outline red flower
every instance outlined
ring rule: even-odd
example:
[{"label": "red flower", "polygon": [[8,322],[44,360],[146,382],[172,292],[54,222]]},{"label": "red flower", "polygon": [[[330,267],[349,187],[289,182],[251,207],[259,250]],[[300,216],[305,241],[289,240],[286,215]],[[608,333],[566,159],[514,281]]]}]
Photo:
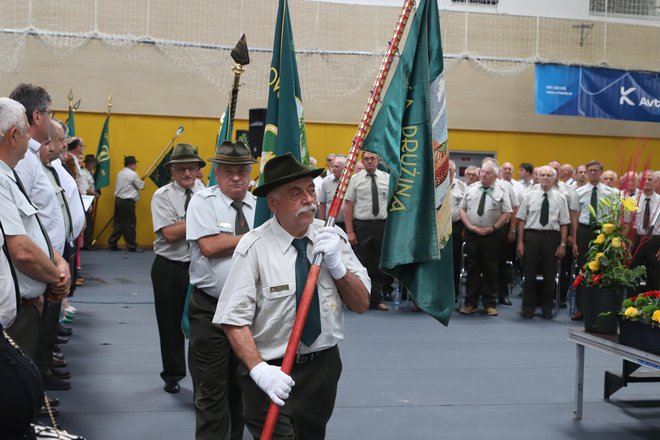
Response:
[{"label": "red flower", "polygon": [[592,282],[597,285],[598,284],[599,284],[602,278],[602,275],[600,274],[596,275],[593,275],[592,278]]},{"label": "red flower", "polygon": [[579,274],[576,278],[573,283],[573,287],[577,288],[581,283],[583,279],[583,275],[581,274]]}]

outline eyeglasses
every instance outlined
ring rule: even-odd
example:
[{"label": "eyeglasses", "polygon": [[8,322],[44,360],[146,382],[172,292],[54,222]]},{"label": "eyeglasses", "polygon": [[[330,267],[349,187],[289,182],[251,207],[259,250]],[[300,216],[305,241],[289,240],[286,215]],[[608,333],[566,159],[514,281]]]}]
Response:
[{"label": "eyeglasses", "polygon": [[48,115],[48,119],[53,120],[55,116],[55,112],[51,110],[44,110],[40,112]]}]

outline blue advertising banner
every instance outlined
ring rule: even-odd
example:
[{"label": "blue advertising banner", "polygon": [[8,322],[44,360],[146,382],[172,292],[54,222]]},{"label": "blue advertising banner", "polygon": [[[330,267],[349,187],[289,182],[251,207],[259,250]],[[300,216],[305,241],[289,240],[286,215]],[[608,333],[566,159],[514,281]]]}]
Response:
[{"label": "blue advertising banner", "polygon": [[537,114],[548,114],[652,122],[660,122],[660,73],[652,73],[588,67],[537,64],[535,87]]}]

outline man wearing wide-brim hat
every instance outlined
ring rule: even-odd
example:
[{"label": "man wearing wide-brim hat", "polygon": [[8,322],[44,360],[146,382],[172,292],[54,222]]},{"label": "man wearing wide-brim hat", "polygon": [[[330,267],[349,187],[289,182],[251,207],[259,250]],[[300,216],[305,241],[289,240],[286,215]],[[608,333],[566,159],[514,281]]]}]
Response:
[{"label": "man wearing wide-brim hat", "polygon": [[168,162],[163,165],[169,167],[172,181],[158,189],[154,194],[151,203],[153,227],[156,237],[154,244],[155,259],[152,266],[151,275],[154,293],[154,299],[160,342],[162,365],[161,377],[165,383],[164,390],[174,394],[180,390],[179,381],[186,376],[185,339],[181,329],[181,323],[189,281],[189,270],[190,258],[189,245],[186,239],[186,211],[193,194],[205,188],[202,182],[196,179],[197,173],[207,163],[197,155],[192,145],[180,142],[174,146]]},{"label": "man wearing wide-brim hat", "polygon": [[235,379],[235,373],[238,362],[222,329],[212,323],[219,297],[231,264],[232,253],[241,238],[253,227],[256,204],[256,199],[248,190],[251,166],[256,162],[251,156],[249,148],[242,142],[224,141],[218,148],[214,157],[210,159],[217,184],[196,193],[193,197],[188,208],[186,226],[186,237],[190,245],[190,282],[194,287],[189,304],[190,351],[195,360],[196,370],[193,377],[196,384],[195,400],[196,440],[219,439],[239,440],[243,438],[243,426],[241,397]]},{"label": "man wearing wide-brim hat", "polygon": [[[266,198],[274,217],[242,238],[234,253],[232,266],[223,288],[213,322],[222,325],[236,354],[241,360],[237,375],[242,392],[246,425],[254,437],[259,438],[271,400],[281,406],[274,438],[323,439],[327,423],[333,411],[338,382],[342,368],[337,344],[343,337],[343,305],[361,314],[368,308],[370,283],[367,272],[355,256],[344,232],[337,227],[325,227],[322,221],[314,219],[316,208],[316,197],[313,179],[323,171],[304,166],[289,153],[269,160],[265,165],[262,184],[255,188],[254,195]],[[290,376],[282,372],[280,368],[310,267],[310,263],[315,253],[324,253],[323,261],[301,340],[299,351]]]},{"label": "man wearing wide-brim hat", "polygon": [[136,235],[136,221],[135,206],[139,198],[140,191],[144,189],[144,183],[136,173],[137,161],[135,157],[130,155],[124,157],[124,167],[119,172],[116,180],[114,193],[115,197],[115,208],[113,226],[113,230],[108,240],[108,245],[111,250],[119,250],[118,241],[122,235],[129,251],[134,252],[141,251],[137,248]]}]

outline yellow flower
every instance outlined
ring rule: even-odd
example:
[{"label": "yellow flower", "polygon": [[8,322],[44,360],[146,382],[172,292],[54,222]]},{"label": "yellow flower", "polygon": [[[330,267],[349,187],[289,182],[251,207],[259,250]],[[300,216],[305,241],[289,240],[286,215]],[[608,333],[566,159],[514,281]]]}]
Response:
[{"label": "yellow flower", "polygon": [[634,212],[639,210],[639,208],[631,197],[626,197],[623,201],[623,207],[625,212]]},{"label": "yellow flower", "polygon": [[605,254],[602,252],[598,252],[595,256],[595,260],[598,260],[599,261],[601,257],[603,257]]},{"label": "yellow flower", "polygon": [[[636,307],[631,307],[633,306],[629,307],[624,311],[624,314],[626,317],[633,318],[638,316],[640,312],[639,311]],[[659,317],[660,319],[660,314]]]},{"label": "yellow flower", "polygon": [[602,229],[604,233],[610,235],[616,228],[615,224],[607,223],[602,225]]},{"label": "yellow flower", "polygon": [[660,323],[660,310],[655,310],[653,314],[651,319],[656,322]]},{"label": "yellow flower", "polygon": [[603,234],[599,234],[595,240],[595,243],[598,244],[603,244],[605,241],[605,235]]},{"label": "yellow flower", "polygon": [[617,237],[613,237],[611,241],[611,244],[613,248],[620,248],[621,246],[621,239]]},{"label": "yellow flower", "polygon": [[589,269],[593,272],[597,272],[599,270],[600,266],[600,264],[598,260],[596,259],[588,263],[588,265]]}]

